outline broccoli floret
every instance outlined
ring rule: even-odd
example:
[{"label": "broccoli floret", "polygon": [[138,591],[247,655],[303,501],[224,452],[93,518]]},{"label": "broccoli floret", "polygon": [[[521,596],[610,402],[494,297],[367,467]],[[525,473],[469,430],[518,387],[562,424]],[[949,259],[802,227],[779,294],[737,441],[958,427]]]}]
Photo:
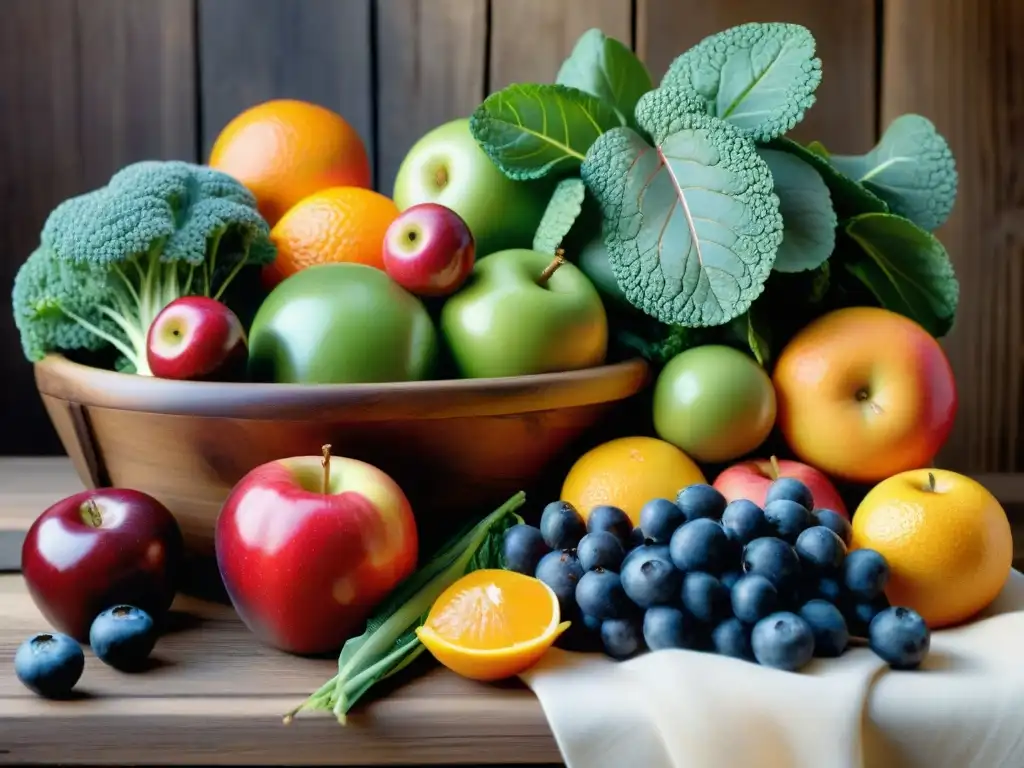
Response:
[{"label": "broccoli floret", "polygon": [[271,262],[275,256],[267,222],[258,213],[254,196],[239,182],[218,170],[182,161],[144,161],[129,165],[114,175],[104,187],[64,201],[51,212],[44,225],[39,248],[26,261],[16,277],[13,298],[16,321],[26,356],[33,362],[52,351],[97,350],[111,344],[124,358],[117,367],[144,375],[151,374],[146,359],[146,336],[153,319],[171,301],[183,295],[203,295],[220,299],[228,285],[246,265],[259,266]]}]

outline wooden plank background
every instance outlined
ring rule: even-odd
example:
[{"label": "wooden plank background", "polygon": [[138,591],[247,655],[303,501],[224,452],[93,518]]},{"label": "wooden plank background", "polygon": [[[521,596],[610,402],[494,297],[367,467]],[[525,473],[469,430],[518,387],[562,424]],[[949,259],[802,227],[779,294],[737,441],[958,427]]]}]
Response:
[{"label": "wooden plank background", "polygon": [[[817,138],[838,152],[864,152],[894,115],[916,110],[930,117],[954,147],[962,182],[955,214],[939,234],[951,251],[963,287],[958,326],[945,342],[960,383],[961,413],[942,463],[965,472],[1024,472],[1024,79],[1024,4],[1018,0],[715,0],[332,0],[3,0],[0,50],[0,282],[10,285],[17,268],[33,246],[45,216],[59,200],[101,184],[118,166],[145,157],[203,160],[220,127],[239,110],[268,98],[287,96],[313,100],[340,111],[360,132],[372,152],[376,188],[390,195],[397,165],[416,138],[443,121],[468,114],[487,93],[514,81],[551,80],[581,31],[596,26],[634,46],[658,78],[674,56],[711,32],[745,21],[790,20],[810,27],[818,41],[825,74],[817,104],[796,134],[802,139]],[[5,290],[0,330],[0,454],[49,454],[61,451],[42,408],[10,318],[9,290]]]}]

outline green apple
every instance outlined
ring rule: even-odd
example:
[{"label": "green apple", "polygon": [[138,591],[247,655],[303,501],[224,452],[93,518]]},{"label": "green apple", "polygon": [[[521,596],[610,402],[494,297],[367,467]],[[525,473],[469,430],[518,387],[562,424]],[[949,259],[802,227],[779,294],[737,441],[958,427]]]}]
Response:
[{"label": "green apple", "polygon": [[249,373],[252,380],[304,384],[411,381],[430,378],[438,355],[437,331],[422,302],[377,268],[351,262],[308,267],[287,278],[273,289],[257,311],[249,335]]},{"label": "green apple", "polygon": [[715,463],[733,460],[758,448],[770,434],[776,418],[776,396],[770,377],[752,357],[732,347],[721,345],[705,345],[692,348],[675,356],[664,366],[655,384],[653,395],[653,422],[657,434],[698,461]]},{"label": "green apple", "polygon": [[427,133],[414,144],[399,167],[393,189],[393,199],[401,210],[423,202],[439,203],[457,212],[468,225],[474,237],[477,258],[505,249],[530,247],[550,195],[550,184],[543,182],[523,182],[510,180],[493,163],[476,142],[470,131],[468,119],[460,118],[441,125]]},{"label": "green apple", "polygon": [[441,310],[441,329],[460,374],[467,378],[501,377],[573,370],[603,364],[607,353],[608,329],[606,313],[599,294],[588,278],[574,265],[540,252],[526,249],[510,249],[494,253],[478,261],[463,288],[447,300]]}]

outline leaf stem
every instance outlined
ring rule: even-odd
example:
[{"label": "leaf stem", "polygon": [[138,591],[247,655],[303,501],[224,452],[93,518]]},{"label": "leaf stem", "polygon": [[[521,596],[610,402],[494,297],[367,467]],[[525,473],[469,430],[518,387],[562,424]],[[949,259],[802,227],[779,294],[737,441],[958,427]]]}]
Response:
[{"label": "leaf stem", "polygon": [[537,284],[542,287],[546,286],[550,278],[565,262],[564,253],[563,249],[560,248],[556,250],[553,260],[545,268],[537,279]]},{"label": "leaf stem", "polygon": [[776,456],[772,455],[770,458],[771,476],[772,481],[778,480],[781,474],[778,460]]},{"label": "leaf stem", "polygon": [[928,484],[926,490],[930,492],[936,492],[936,479],[934,473],[928,472],[927,476],[928,478]]},{"label": "leaf stem", "polygon": [[323,485],[322,490],[322,494],[328,494],[330,489],[330,463],[331,456],[330,452],[331,448],[331,444],[326,444],[322,446]]}]

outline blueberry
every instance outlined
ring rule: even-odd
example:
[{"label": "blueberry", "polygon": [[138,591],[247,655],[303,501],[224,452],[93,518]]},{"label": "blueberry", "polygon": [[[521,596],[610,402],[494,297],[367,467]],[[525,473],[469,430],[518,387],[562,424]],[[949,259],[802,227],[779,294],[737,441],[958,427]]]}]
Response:
[{"label": "blueberry", "polygon": [[586,524],[581,515],[571,503],[563,501],[554,501],[545,506],[540,519],[540,531],[549,548],[556,551],[576,548],[580,540],[586,532]]},{"label": "blueberry", "polygon": [[583,613],[602,620],[628,617],[633,611],[633,606],[625,592],[619,575],[612,571],[599,568],[584,573],[576,587],[576,602]]},{"label": "blueberry", "polygon": [[742,571],[728,571],[721,576],[719,580],[727,589],[732,590],[732,589],[736,583],[743,575]]},{"label": "blueberry", "polygon": [[814,524],[815,519],[808,510],[796,502],[784,498],[765,504],[764,514],[770,528],[776,536],[791,544],[795,542],[800,533]]},{"label": "blueberry", "polygon": [[799,614],[810,626],[814,636],[814,655],[821,657],[838,657],[846,650],[849,640],[849,633],[845,619],[839,609],[831,603],[818,599],[814,599],[805,603],[800,609]]},{"label": "blueberry", "polygon": [[838,535],[824,526],[813,526],[800,533],[794,547],[801,562],[804,572],[810,574],[833,575],[838,573],[846,557],[846,546]]},{"label": "blueberry", "polygon": [[638,526],[633,528],[627,546],[627,550],[631,551],[636,548],[646,543],[646,539],[641,528]]},{"label": "blueberry", "polygon": [[654,650],[673,648],[688,649],[696,648],[698,644],[699,630],[695,617],[677,607],[665,606],[653,606],[645,611],[643,622],[643,635],[645,643],[649,649]]},{"label": "blueberry", "polygon": [[735,617],[748,624],[754,624],[761,619],[777,611],[779,607],[779,594],[774,584],[761,574],[750,573],[743,576],[732,589],[730,597],[732,611]]},{"label": "blueberry", "polygon": [[745,544],[754,539],[771,534],[771,530],[763,511],[756,503],[746,499],[738,499],[728,504],[723,513],[721,523],[729,538],[741,545]]},{"label": "blueberry", "polygon": [[715,520],[720,520],[726,506],[726,499],[718,490],[708,484],[693,484],[682,489],[677,493],[676,504],[682,511],[687,522],[698,519],[709,518]]},{"label": "blueberry", "polygon": [[627,596],[640,608],[647,608],[653,605],[677,602],[682,575],[674,566],[669,558],[650,552],[648,556],[635,556],[631,553],[624,562],[621,574],[622,585]]},{"label": "blueberry", "polygon": [[577,585],[584,572],[575,551],[571,550],[551,552],[541,558],[535,573],[535,577],[550,587],[556,594],[563,614],[570,614],[575,604],[575,594]]},{"label": "blueberry", "polygon": [[789,671],[799,670],[810,661],[814,653],[814,635],[809,624],[797,614],[783,611],[774,613],[760,620],[754,627],[751,634],[751,645],[755,658],[761,665]]},{"label": "blueberry", "polygon": [[841,607],[851,634],[860,637],[867,637],[869,626],[877,614],[890,607],[884,594],[876,596],[873,600],[858,600],[854,599],[845,601]]},{"label": "blueberry", "polygon": [[718,654],[751,661],[755,660],[751,645],[751,629],[738,619],[734,617],[725,620],[716,627],[711,634],[711,641],[713,649]]},{"label": "blueberry", "polygon": [[690,572],[684,575],[681,592],[683,607],[700,621],[706,624],[713,625],[728,617],[730,610],[730,592],[715,576],[701,572]]},{"label": "blueberry", "polygon": [[667,543],[676,529],[686,521],[685,517],[681,509],[670,500],[662,498],[656,498],[647,502],[640,510],[640,526],[645,537],[661,543]]},{"label": "blueberry", "polygon": [[911,609],[904,607],[890,607],[878,613],[872,620],[869,627],[869,645],[874,652],[894,669],[905,670],[917,668],[928,654],[930,647],[930,630],[921,616]]},{"label": "blueberry", "polygon": [[157,640],[157,634],[154,622],[150,615],[141,609],[126,605],[119,605],[104,610],[94,620],[90,629],[89,640],[92,651],[103,663],[120,670],[132,670],[140,668],[151,652]]},{"label": "blueberry", "polygon": [[842,596],[842,591],[840,583],[835,578],[823,577],[810,583],[807,592],[808,599],[822,599],[835,605],[838,604]]},{"label": "blueberry", "polygon": [[719,523],[708,518],[699,518],[683,525],[674,533],[669,545],[672,562],[682,571],[701,571],[714,574],[721,574],[730,566],[730,556],[734,551],[732,543]]},{"label": "blueberry", "polygon": [[868,549],[859,549],[849,553],[844,562],[842,570],[842,577],[843,585],[850,594],[861,600],[871,600],[883,592],[888,581],[890,573],[888,564],[884,557],[876,551]]},{"label": "blueberry", "polygon": [[799,559],[794,549],[787,542],[775,537],[763,537],[754,540],[744,547],[742,558],[742,566],[744,573],[755,573],[766,577],[779,591],[787,591],[796,585],[801,572]]},{"label": "blueberry", "polygon": [[41,633],[28,638],[17,649],[14,659],[15,674],[20,682],[38,695],[49,698],[66,698],[82,676],[84,668],[84,654],[79,644],[69,636],[59,633]]},{"label": "blueberry", "polygon": [[503,542],[503,555],[506,569],[533,576],[542,557],[550,551],[539,529],[533,526],[525,524],[517,524],[506,530]]},{"label": "blueberry", "polygon": [[577,550],[577,554],[582,568],[586,571],[599,567],[618,572],[626,553],[621,541],[613,534],[607,531],[598,531],[593,533],[588,533],[581,539]]},{"label": "blueberry", "polygon": [[846,546],[849,547],[852,539],[852,526],[846,517],[833,510],[824,508],[814,511],[813,513],[818,525],[823,526],[828,528],[840,536]]},{"label": "blueberry", "polygon": [[642,651],[645,647],[645,642],[643,636],[642,620],[639,616],[620,619],[611,619],[603,621],[600,628],[600,636],[605,653],[613,658],[620,659],[626,659]]},{"label": "blueberry", "polygon": [[810,511],[815,507],[811,490],[801,481],[795,478],[783,477],[777,479],[770,485],[765,497],[765,505],[777,500],[791,501],[800,505],[806,510]]},{"label": "blueberry", "polygon": [[591,510],[586,523],[586,532],[608,531],[615,535],[626,547],[632,535],[633,525],[627,514],[620,508],[607,505],[598,505]]}]

